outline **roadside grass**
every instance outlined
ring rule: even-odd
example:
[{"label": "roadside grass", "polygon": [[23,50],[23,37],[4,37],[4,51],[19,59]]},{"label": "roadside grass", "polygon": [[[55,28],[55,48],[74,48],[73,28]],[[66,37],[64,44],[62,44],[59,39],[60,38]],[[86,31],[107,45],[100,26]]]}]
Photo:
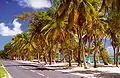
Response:
[{"label": "roadside grass", "polygon": [[8,75],[4,68],[2,64],[0,62],[0,78],[8,78]]},{"label": "roadside grass", "polygon": [[1,60],[2,60],[1,56],[0,59]]}]

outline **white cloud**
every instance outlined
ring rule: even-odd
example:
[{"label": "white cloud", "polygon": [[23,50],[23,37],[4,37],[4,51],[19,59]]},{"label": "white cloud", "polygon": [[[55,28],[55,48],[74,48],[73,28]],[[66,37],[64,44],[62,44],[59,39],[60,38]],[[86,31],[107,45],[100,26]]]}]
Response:
[{"label": "white cloud", "polygon": [[108,50],[110,50],[114,48],[112,46],[108,46],[107,49]]},{"label": "white cloud", "polygon": [[23,32],[21,29],[21,24],[16,20],[18,19],[14,19],[13,23],[11,23],[15,26],[13,27],[15,28],[11,29],[7,26],[6,27],[5,23],[0,23],[0,35],[5,36],[13,36],[22,32]]},{"label": "white cloud", "polygon": [[34,9],[40,9],[46,7],[47,8],[51,7],[51,4],[49,0],[14,0],[12,1],[17,1],[20,6],[26,7],[30,7]]}]

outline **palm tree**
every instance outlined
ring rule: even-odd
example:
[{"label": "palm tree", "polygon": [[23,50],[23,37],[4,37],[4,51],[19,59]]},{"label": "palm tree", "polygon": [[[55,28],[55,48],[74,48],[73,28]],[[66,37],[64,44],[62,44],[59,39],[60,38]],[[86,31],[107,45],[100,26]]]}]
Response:
[{"label": "palm tree", "polygon": [[[110,29],[114,28],[114,30],[118,29],[117,30],[115,33],[117,39],[119,34],[119,25],[118,27],[119,21],[115,21],[119,19],[119,9],[120,9],[117,3],[119,0],[110,1],[106,0],[101,1],[101,0],[78,0],[62,0],[57,2],[58,6],[56,5],[55,4],[56,9],[52,9],[55,11],[43,12],[35,12],[30,15],[30,13],[24,13],[23,16],[17,16],[17,18],[27,21],[30,23],[29,30],[30,35],[31,35],[30,39],[30,43],[32,40],[33,42],[36,41],[40,43],[36,43],[42,51],[42,53],[45,47],[45,46],[50,47],[49,51],[48,51],[50,62],[52,61],[51,53],[53,50],[53,45],[55,45],[64,41],[66,42],[67,36],[71,36],[69,35],[75,36],[76,33],[78,37],[78,42],[79,46],[78,51],[78,66],[82,66],[81,60],[83,56],[84,67],[87,68],[87,66],[85,58],[85,46],[87,41],[88,41],[88,56],[90,59],[90,52],[91,42],[94,42],[94,67],[96,67],[96,55],[99,51],[100,53],[100,43],[97,43],[100,41],[100,37],[102,36],[106,36],[106,34],[107,22],[109,23]],[[85,35],[88,38],[86,39],[88,40],[84,40],[83,36]],[[111,36],[112,40],[115,42],[114,37]],[[109,12],[108,8],[110,7],[110,12]],[[109,15],[112,11],[113,15],[111,14]],[[112,7],[117,7],[117,9]],[[113,21],[114,22],[109,22],[109,21]],[[101,7],[101,3],[102,1],[102,5]],[[117,14],[116,16],[116,12],[117,10]],[[39,57],[39,53],[38,51],[38,55]],[[109,4],[112,3],[112,5]],[[115,24],[112,23],[116,22],[115,23]],[[114,32],[112,31],[111,31],[112,33]],[[118,46],[117,44],[116,47]],[[112,27],[113,26],[115,27]]]},{"label": "palm tree", "polygon": [[[28,29],[30,36],[31,34],[30,39],[31,43],[32,41],[35,42],[33,41],[38,42],[35,44],[39,45],[36,47],[41,48],[41,52],[45,51],[44,50],[45,44],[46,46],[45,41],[45,37],[43,33],[43,32],[47,31],[46,30],[42,32],[41,31],[44,26],[50,21],[53,19],[51,18],[49,13],[44,11],[40,12],[42,11],[36,11],[38,12],[34,12],[31,14],[26,12],[21,16],[17,16],[18,19],[27,21],[31,24],[30,25]],[[39,58],[40,50],[39,52],[37,48],[36,50],[38,54],[38,60]],[[44,56],[45,58],[45,55]]]},{"label": "palm tree", "polygon": [[[57,7],[57,8],[55,12],[55,23],[52,23],[53,25],[50,26],[52,27],[48,29],[51,30],[51,29],[53,30],[58,28],[60,32],[66,32],[64,31],[68,30],[66,31],[70,33],[71,32],[74,34],[78,34],[79,41],[79,45],[78,60],[78,67],[81,63],[81,62],[80,59],[81,61],[80,55],[81,57],[81,51],[84,57],[85,56],[83,52],[83,47],[82,49],[83,43],[82,38],[85,24],[87,23],[85,23],[87,19],[86,15],[87,16],[92,14],[93,13],[94,15],[94,11],[95,11],[93,6],[91,4],[89,0],[85,1],[87,0],[79,0],[81,1],[73,0],[61,0],[58,6]],[[85,67],[86,69],[86,65],[84,65]],[[66,23],[63,22],[67,21],[66,22]],[[59,34],[58,31],[57,34]],[[55,24],[56,22],[56,25],[54,25]],[[86,64],[85,62],[84,64]]]},{"label": "palm tree", "polygon": [[[36,46],[34,42],[30,42],[30,39],[29,38],[31,37],[28,35],[28,33],[21,33],[21,34],[17,34],[16,36],[14,36],[14,39],[12,40],[12,46],[13,48],[16,49],[17,52],[18,52],[18,58],[20,58],[20,56],[22,56],[23,57],[25,54],[31,55],[32,56],[32,53],[31,53]],[[31,59],[33,59],[30,57]],[[25,54],[24,54],[25,51]],[[21,55],[20,54],[21,54]],[[22,59],[23,59],[23,58]]]},{"label": "palm tree", "polygon": [[[103,8],[102,9],[106,8],[105,9],[105,13],[108,14],[107,17],[108,22],[109,26],[109,33],[111,37],[112,41],[112,45],[114,50],[114,63],[115,65],[115,62],[119,59],[117,58],[117,60],[115,60],[116,57],[118,57],[117,55],[115,50],[118,45],[116,45],[116,40],[117,40],[118,43],[120,41],[116,39],[118,38],[120,37],[118,37],[120,29],[119,24],[120,11],[120,7],[119,4],[120,6],[120,1],[118,0],[108,1],[106,0],[106,3],[105,0],[103,0],[103,7],[102,5]],[[116,65],[117,67],[117,62]]]},{"label": "palm tree", "polygon": [[13,53],[13,51],[11,51],[11,42],[10,42],[6,44],[5,43],[4,50],[4,55],[6,55],[5,58],[8,59],[13,59],[13,55],[12,57]]}]

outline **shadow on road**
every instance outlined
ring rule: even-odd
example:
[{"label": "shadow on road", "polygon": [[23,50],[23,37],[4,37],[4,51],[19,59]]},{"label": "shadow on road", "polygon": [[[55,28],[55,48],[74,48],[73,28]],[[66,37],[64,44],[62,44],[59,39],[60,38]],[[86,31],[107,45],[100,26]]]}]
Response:
[{"label": "shadow on road", "polygon": [[87,70],[83,71],[79,71],[69,72],[63,72],[63,74],[78,73],[83,74],[91,74],[96,78],[120,78],[120,73],[115,73],[105,72],[94,70],[95,71],[91,70]]},{"label": "shadow on road", "polygon": [[20,66],[26,66],[35,67],[39,67],[35,65],[4,65],[5,67],[9,67]]},{"label": "shadow on road", "polygon": [[51,69],[43,67],[39,68],[41,67],[37,68],[33,68],[27,69],[24,70],[42,70],[40,71],[46,70],[50,70],[54,71],[56,69]]},{"label": "shadow on road", "polygon": [[42,66],[44,67],[40,67],[29,69],[26,70],[54,70],[52,71],[59,70],[72,69],[71,67],[59,66]]},{"label": "shadow on road", "polygon": [[3,65],[6,67],[18,67],[23,66],[21,67],[28,68],[23,70],[42,70],[40,71],[45,70],[54,70],[56,69],[51,69],[44,67],[40,66],[42,67],[35,65],[24,65],[20,64],[22,65]]}]

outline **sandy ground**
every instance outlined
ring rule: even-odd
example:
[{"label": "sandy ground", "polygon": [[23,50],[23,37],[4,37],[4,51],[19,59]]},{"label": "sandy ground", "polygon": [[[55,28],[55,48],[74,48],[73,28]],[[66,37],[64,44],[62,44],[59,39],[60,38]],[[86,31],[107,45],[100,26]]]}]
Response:
[{"label": "sandy ground", "polygon": [[[84,69],[84,67],[77,67],[75,66],[71,68],[72,69],[63,69],[61,70],[62,69],[58,70],[55,71],[59,71],[65,74],[70,74],[77,75],[81,76],[85,78],[120,78],[120,67],[115,67],[115,65],[106,65],[108,66],[93,68],[94,67],[87,68],[89,69]],[[57,67],[66,66],[69,64],[67,63],[55,63],[51,65],[44,65],[47,67],[56,69],[55,68]],[[26,63],[30,63],[39,64],[37,63],[32,62],[28,61],[25,61],[19,60],[19,62]],[[42,61],[41,63],[43,63]],[[75,65],[75,63],[73,64]]]}]

